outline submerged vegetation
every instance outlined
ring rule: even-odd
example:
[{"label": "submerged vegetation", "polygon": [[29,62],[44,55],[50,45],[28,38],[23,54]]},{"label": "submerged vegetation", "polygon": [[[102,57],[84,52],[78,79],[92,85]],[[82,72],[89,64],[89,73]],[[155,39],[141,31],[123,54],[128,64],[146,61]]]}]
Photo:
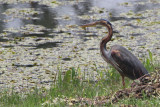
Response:
[{"label": "submerged vegetation", "polygon": [[[156,97],[155,97],[151,95],[148,97],[144,93],[142,98],[138,99],[133,97],[128,99],[129,98],[125,98],[119,99],[119,101],[115,103],[111,101],[112,96],[116,93],[115,92],[122,89],[121,78],[119,74],[115,69],[111,67],[108,71],[100,71],[96,68],[95,64],[95,68],[98,74],[97,78],[99,79],[95,80],[91,80],[85,73],[81,74],[80,68],[76,68],[72,67],[66,72],[64,76],[63,75],[61,70],[60,68],[57,74],[57,79],[52,85],[50,89],[48,90],[41,88],[40,89],[36,88],[34,90],[32,93],[17,93],[13,91],[10,94],[6,91],[1,92],[0,102],[0,106],[12,106],[19,107],[17,106],[26,107],[38,107],[43,106],[47,107],[54,106],[80,106],[103,105],[107,106],[109,105],[111,106],[122,105],[142,106],[147,103],[149,107],[150,106],[160,106],[159,99],[160,96]],[[155,64],[155,63],[152,57],[152,54],[149,50],[149,56],[144,62],[144,64],[148,71],[152,72],[153,73],[160,70],[155,68],[159,66],[159,64]],[[126,78],[126,88],[130,88],[132,86],[130,86],[133,81]]]}]

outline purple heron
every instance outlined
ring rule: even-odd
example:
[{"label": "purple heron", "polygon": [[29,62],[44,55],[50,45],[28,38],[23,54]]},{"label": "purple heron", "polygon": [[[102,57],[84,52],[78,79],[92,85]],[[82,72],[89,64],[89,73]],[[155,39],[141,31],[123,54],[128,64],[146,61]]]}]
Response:
[{"label": "purple heron", "polygon": [[95,22],[83,25],[80,26],[83,28],[90,27],[94,26],[99,25],[105,26],[108,30],[108,35],[103,38],[102,39],[100,43],[100,49],[101,55],[105,61],[113,66],[120,74],[122,78],[122,83],[125,88],[125,84],[124,77],[127,77],[133,80],[137,79],[145,75],[149,75],[148,71],[147,71],[143,65],[138,59],[136,56],[135,56],[129,51],[125,48],[121,46],[117,45],[115,45],[111,47],[110,51],[107,51],[106,46],[107,43],[111,40],[113,33],[112,25],[109,21],[102,19]]}]

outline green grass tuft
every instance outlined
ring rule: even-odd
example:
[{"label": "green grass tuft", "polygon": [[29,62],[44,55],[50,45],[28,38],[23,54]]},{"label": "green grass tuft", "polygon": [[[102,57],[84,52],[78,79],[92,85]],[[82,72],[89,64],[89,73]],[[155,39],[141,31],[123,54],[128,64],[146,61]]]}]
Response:
[{"label": "green grass tuft", "polygon": [[[9,107],[38,107],[45,106],[43,107],[60,106],[66,106],[64,99],[85,98],[90,98],[92,99],[99,96],[110,96],[114,93],[120,89],[122,89],[122,82],[120,74],[112,67],[110,65],[110,70],[106,71],[107,70],[99,71],[95,63],[94,71],[96,71],[98,75],[96,80],[91,80],[88,75],[84,72],[84,75],[82,72],[80,68],[75,68],[73,67],[66,71],[65,75],[62,74],[62,70],[60,68],[58,73],[57,74],[57,79],[50,89],[51,90],[42,89],[44,88],[40,89],[35,88],[34,92],[30,93],[15,93],[13,90],[10,94],[6,91],[2,91],[0,94],[1,94],[0,101],[0,106]],[[119,102],[115,104],[111,104],[110,106],[115,106],[123,104],[128,105],[133,105],[142,106],[146,104],[148,105],[146,106],[156,106],[160,105],[159,103],[159,99],[158,98],[154,98],[150,97],[152,98],[137,99],[133,98],[125,99],[120,100]],[[151,71],[155,71],[156,66],[160,66],[154,63],[154,59],[151,52],[149,50],[149,54],[148,58],[144,61],[144,65],[148,71],[153,72]],[[130,85],[132,81],[126,78],[125,77],[126,87],[130,87]],[[79,106],[78,102],[75,106]],[[85,78],[87,77],[88,79]]]}]

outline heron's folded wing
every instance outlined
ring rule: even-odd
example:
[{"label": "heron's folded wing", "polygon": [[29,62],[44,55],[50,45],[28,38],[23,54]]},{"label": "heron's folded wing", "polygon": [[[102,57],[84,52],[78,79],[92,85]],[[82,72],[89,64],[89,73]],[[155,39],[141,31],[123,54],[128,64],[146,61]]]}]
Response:
[{"label": "heron's folded wing", "polygon": [[122,71],[124,75],[129,77],[132,78],[131,75],[134,76],[136,76],[134,77],[133,78],[135,78],[137,76],[134,74],[135,72],[134,73],[135,69],[135,63],[133,59],[133,57],[132,57],[128,54],[120,51],[118,50],[112,50],[111,52],[111,56],[113,60],[113,63],[117,63],[116,64],[121,71],[121,73]]}]

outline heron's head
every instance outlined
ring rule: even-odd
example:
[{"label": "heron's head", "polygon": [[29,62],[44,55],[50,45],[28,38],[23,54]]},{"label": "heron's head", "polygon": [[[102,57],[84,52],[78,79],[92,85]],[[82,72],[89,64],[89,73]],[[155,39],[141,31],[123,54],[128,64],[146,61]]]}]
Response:
[{"label": "heron's head", "polygon": [[101,19],[96,22],[100,21],[99,22],[100,25],[105,25],[103,26],[107,25],[112,26],[112,24],[107,20],[105,19]]},{"label": "heron's head", "polygon": [[82,28],[91,27],[93,27],[97,25],[108,26],[112,27],[112,25],[108,20],[104,19],[99,19],[101,20],[98,20],[94,22],[87,24],[81,25]]}]

